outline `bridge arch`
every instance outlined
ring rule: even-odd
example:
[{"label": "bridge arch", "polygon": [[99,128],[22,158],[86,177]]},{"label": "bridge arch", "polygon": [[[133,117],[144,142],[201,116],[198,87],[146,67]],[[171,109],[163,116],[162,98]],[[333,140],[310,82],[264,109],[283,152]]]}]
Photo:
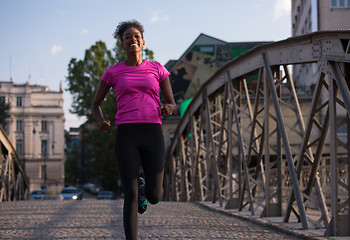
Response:
[{"label": "bridge arch", "polygon": [[[218,204],[222,207],[249,211],[253,215],[260,215],[261,217],[282,216],[285,222],[300,221],[303,229],[325,228],[325,235],[343,235],[350,236],[349,223],[350,189],[349,185],[350,113],[350,31],[325,31],[313,33],[255,47],[223,66],[204,84],[189,105],[178,126],[167,154],[165,177],[165,199],[179,201],[211,201]],[[313,91],[308,98],[298,96],[292,76],[292,67],[313,62],[316,66],[317,80]],[[257,75],[256,86],[248,88],[246,79]],[[318,219],[311,218],[310,209],[319,215]],[[340,129],[346,129],[347,134],[343,135],[337,134]]]},{"label": "bridge arch", "polygon": [[29,181],[26,175],[22,164],[14,148],[8,138],[4,130],[0,126],[0,202],[7,201],[24,200],[28,199],[29,193]]}]

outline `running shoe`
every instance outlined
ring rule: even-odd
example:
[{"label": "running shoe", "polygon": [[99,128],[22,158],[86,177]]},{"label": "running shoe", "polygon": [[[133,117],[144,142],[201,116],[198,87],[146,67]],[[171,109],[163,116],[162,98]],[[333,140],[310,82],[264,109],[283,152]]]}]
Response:
[{"label": "running shoe", "polygon": [[138,192],[138,213],[142,214],[147,210],[148,202],[146,198],[144,193],[145,183],[144,179],[141,177],[139,177],[138,182],[139,189]]}]

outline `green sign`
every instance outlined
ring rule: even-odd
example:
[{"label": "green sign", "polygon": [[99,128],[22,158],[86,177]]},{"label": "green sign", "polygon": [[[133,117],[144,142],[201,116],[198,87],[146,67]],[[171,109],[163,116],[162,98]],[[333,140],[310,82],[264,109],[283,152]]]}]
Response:
[{"label": "green sign", "polygon": [[188,106],[193,98],[188,98],[190,99],[185,100],[180,103],[180,116],[182,117],[184,114]]}]

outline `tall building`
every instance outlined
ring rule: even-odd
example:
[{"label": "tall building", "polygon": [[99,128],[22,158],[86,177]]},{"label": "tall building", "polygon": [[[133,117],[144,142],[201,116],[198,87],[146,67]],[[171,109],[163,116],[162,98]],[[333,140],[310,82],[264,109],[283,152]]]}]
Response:
[{"label": "tall building", "polygon": [[56,193],[60,191],[64,184],[64,125],[63,96],[63,91],[61,86],[59,91],[50,91],[49,87],[44,85],[30,85],[28,82],[24,84],[15,84],[12,80],[8,82],[0,81],[0,102],[10,105],[9,116],[4,128],[12,144],[16,149],[18,156],[22,161],[27,175],[30,181],[30,190],[46,188],[50,193]]},{"label": "tall building", "polygon": [[[291,12],[292,20],[292,36],[296,36],[314,32],[316,31],[350,29],[350,0],[292,0],[292,14]],[[299,95],[304,94],[309,94],[313,91],[317,78],[316,74],[318,71],[317,64],[304,64],[302,65],[295,65],[293,68],[293,76],[296,89]]]}]

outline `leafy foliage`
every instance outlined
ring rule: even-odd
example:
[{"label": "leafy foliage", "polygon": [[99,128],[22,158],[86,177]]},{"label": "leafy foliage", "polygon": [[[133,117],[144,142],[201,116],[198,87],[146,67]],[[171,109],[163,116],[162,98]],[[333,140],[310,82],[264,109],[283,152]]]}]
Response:
[{"label": "leafy foliage", "polygon": [[87,134],[87,139],[94,139],[93,143],[92,145],[90,141],[91,147],[91,154],[90,156],[92,160],[89,164],[89,168],[94,170],[94,176],[98,178],[98,180],[103,188],[115,191],[116,192],[118,191],[116,183],[119,178],[119,174],[114,156],[114,139],[116,128],[114,125],[107,134],[101,133],[98,129],[90,130]]},{"label": "leafy foliage", "polygon": [[[72,95],[73,99],[71,112],[76,114],[79,116],[87,116],[88,121],[92,122],[92,117],[90,113],[90,108],[96,91],[97,91],[101,77],[106,69],[113,64],[115,64],[115,59],[112,55],[111,51],[107,50],[105,43],[101,41],[98,41],[89,49],[85,51],[85,55],[84,60],[79,60],[72,58],[68,66],[68,90]],[[112,96],[106,97],[108,104],[114,104],[110,101],[113,99],[113,94],[111,91],[107,94]],[[109,116],[105,117],[110,120],[112,118]],[[106,112],[107,114],[110,112]]]},{"label": "leafy foliage", "polygon": [[122,47],[121,43],[118,39],[117,42],[113,50],[114,50],[115,54],[115,58],[116,62],[121,62],[126,60],[127,58],[126,54]]},{"label": "leafy foliage", "polygon": [[65,130],[64,136],[66,145],[71,147],[65,149],[65,153],[67,157],[64,166],[65,171],[64,180],[66,186],[75,186],[78,182],[79,171],[78,167],[79,153],[79,148],[76,144],[72,144],[72,140],[69,135]]},{"label": "leafy foliage", "polygon": [[75,186],[77,183],[78,178],[79,174],[78,168],[79,150],[77,147],[71,149],[70,153],[69,153],[64,165],[65,165],[65,177],[64,175],[65,181],[65,185],[70,186]]}]

